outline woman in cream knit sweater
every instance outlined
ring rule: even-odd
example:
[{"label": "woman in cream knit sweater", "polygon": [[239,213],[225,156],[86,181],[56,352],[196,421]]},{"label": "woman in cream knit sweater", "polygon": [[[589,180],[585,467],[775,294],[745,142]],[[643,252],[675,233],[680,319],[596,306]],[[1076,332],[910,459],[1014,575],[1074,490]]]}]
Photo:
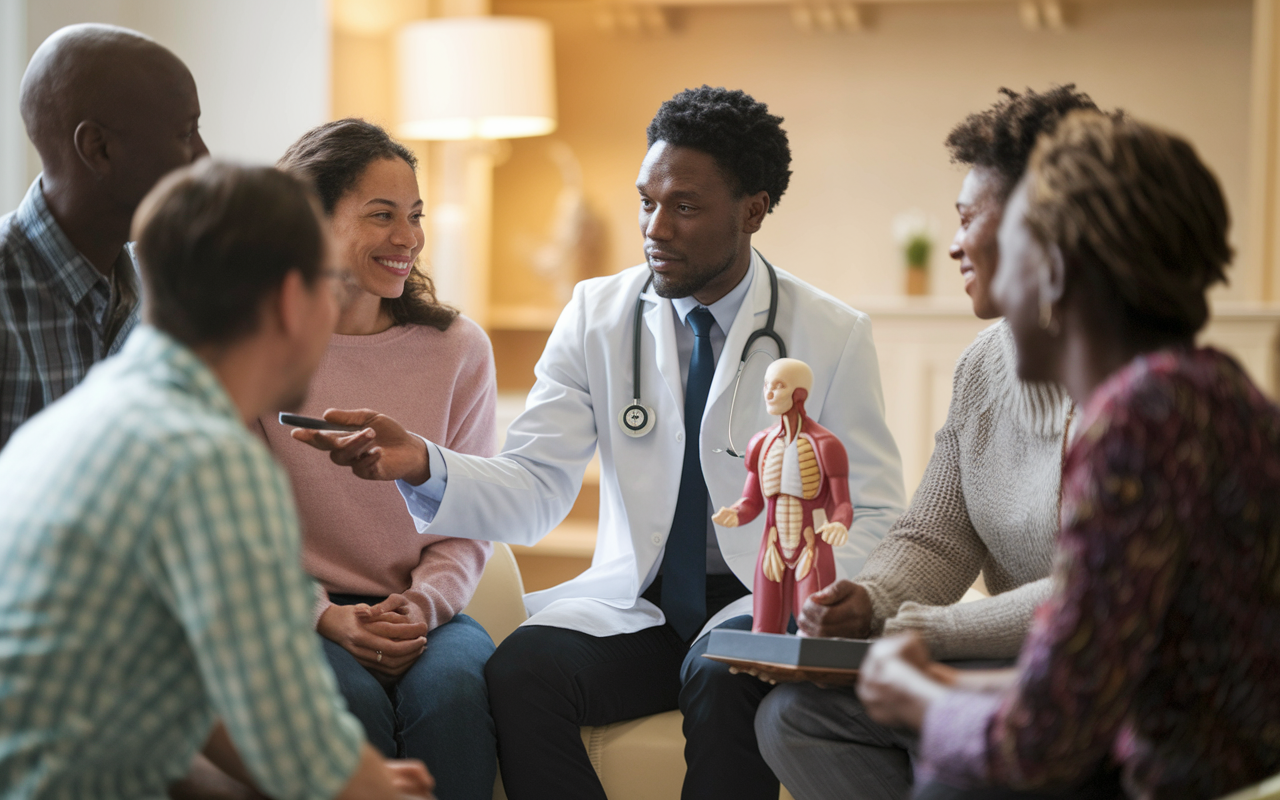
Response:
[{"label": "woman in cream knit sweater", "polygon": [[[937,435],[933,455],[909,508],[888,533],[855,581],[839,581],[809,598],[797,624],[806,635],[860,638],[913,630],[924,639],[935,658],[966,661],[975,666],[1005,665],[1017,654],[1037,605],[1050,595],[1049,576],[1058,522],[1061,468],[1073,410],[1067,394],[1059,386],[1018,380],[1013,340],[1006,323],[999,322],[982,332],[957,362],[948,419]],[[910,791],[915,737],[870,721],[851,687],[822,688],[808,682],[781,686],[766,697],[756,716],[757,735],[764,758],[797,800],[821,798],[905,798]],[[1023,172],[1037,136],[1074,109],[1097,107],[1070,85],[1040,93],[1001,91],[1004,96],[993,108],[965,119],[947,138],[953,161],[970,166],[956,204],[961,221],[949,253],[957,260],[977,317],[990,320],[1000,315],[989,293],[998,258],[997,234],[1007,197]],[[958,606],[957,602],[981,573],[992,596]]]},{"label": "woman in cream knit sweater", "polygon": [[[1057,530],[1061,458],[1072,406],[1064,390],[1055,384],[1030,384],[1017,379],[1014,343],[1007,324],[1002,321],[983,331],[957,362],[947,423],[936,433],[934,452],[912,503],[871,556],[856,581],[868,593],[873,616],[870,634],[890,634],[908,629],[918,631],[939,659],[1008,659],[1017,655],[1036,606],[1050,595],[1049,575]],[[956,603],[982,572],[990,597],[962,604]]]}]

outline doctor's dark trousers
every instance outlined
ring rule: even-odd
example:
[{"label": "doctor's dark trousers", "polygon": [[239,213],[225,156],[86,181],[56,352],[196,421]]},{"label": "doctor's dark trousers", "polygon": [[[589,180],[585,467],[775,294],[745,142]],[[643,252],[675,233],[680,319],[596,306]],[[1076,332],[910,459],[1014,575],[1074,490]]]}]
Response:
[{"label": "doctor's dark trousers", "polygon": [[[668,624],[633,633],[602,637],[549,626],[520,626],[499,646],[486,667],[490,704],[497,730],[499,762],[505,790],[511,800],[552,797],[606,799],[606,795],[589,760],[578,728],[585,725],[603,725],[680,708],[684,716],[686,774],[682,795],[683,800],[718,798],[777,800],[779,783],[760,755],[754,730],[756,708],[772,686],[751,676],[730,674],[727,665],[705,659],[706,636],[689,646]],[[707,608],[709,617],[747,591],[733,575],[707,576]],[[750,616],[732,618],[720,627],[750,630]],[[657,604],[661,577],[643,595]]]}]

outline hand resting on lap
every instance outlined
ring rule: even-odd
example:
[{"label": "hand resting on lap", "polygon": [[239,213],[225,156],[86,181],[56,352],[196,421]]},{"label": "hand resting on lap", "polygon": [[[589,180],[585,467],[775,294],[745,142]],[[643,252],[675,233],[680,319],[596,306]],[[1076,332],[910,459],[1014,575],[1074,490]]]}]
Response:
[{"label": "hand resting on lap", "polygon": [[427,624],[419,609],[399,594],[393,594],[375,606],[360,604],[347,606],[331,605],[323,613],[317,626],[317,631],[352,654],[361,665],[372,671],[391,677],[400,676],[411,667],[425,650],[427,643]]}]

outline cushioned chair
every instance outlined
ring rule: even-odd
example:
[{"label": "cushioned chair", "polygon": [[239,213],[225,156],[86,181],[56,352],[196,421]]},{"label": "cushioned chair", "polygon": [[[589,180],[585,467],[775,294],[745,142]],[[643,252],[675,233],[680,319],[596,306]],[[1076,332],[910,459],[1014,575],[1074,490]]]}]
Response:
[{"label": "cushioned chair", "polygon": [[1250,786],[1219,799],[1220,800],[1280,800],[1280,773],[1260,783]]},{"label": "cushioned chair", "polygon": [[494,549],[472,599],[463,612],[479,622],[487,631],[497,646],[528,617],[523,600],[524,588],[518,566],[510,547],[503,543],[494,543]]},{"label": "cushioned chair", "polygon": [[[603,726],[582,728],[582,737],[590,758],[610,800],[675,800],[679,797],[685,770],[683,752],[682,715],[678,710]],[[497,645],[527,618],[523,600],[523,585],[515,558],[507,544],[495,543],[493,553],[475,593],[465,612],[483,625]],[[494,800],[507,800],[499,775],[494,792]],[[779,800],[791,800],[790,794],[783,788]]]}]

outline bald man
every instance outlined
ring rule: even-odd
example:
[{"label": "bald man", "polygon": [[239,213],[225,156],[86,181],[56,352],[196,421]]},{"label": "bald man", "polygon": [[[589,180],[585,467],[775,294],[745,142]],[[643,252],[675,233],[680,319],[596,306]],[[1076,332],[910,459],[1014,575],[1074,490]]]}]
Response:
[{"label": "bald man", "polygon": [[197,129],[200,111],[195,82],[185,65],[168,50],[141,34],[118,27],[87,24],[65,27],[51,35],[35,52],[21,82],[20,107],[26,130],[42,161],[42,172],[15,211],[0,218],[0,449],[20,424],[75,386],[94,363],[117,351],[138,320],[137,272],[127,244],[132,215],[143,197],[163,175],[208,153]]}]

